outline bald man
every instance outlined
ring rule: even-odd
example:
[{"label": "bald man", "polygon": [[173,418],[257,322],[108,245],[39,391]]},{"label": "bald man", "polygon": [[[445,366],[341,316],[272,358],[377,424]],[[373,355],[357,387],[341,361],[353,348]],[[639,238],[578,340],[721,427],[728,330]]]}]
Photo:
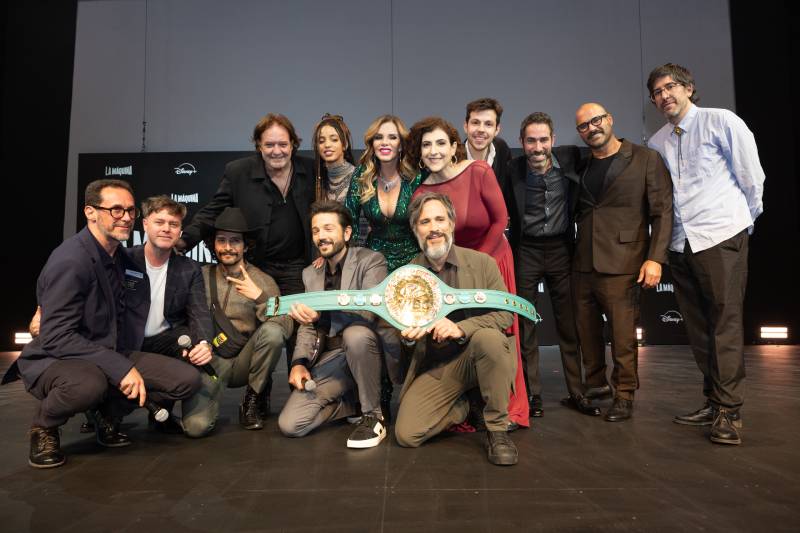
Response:
[{"label": "bald man", "polygon": [[[576,129],[591,153],[581,173],[581,186],[576,210],[577,240],[573,261],[573,298],[576,324],[586,370],[587,399],[615,396],[613,404],[605,413],[605,420],[614,422],[629,419],[633,412],[634,392],[638,388],[636,327],[640,290],[654,287],[660,281],[662,264],[666,262],[672,227],[672,183],[664,163],[656,151],[616,137],[613,131],[613,116],[598,103],[586,103],[576,111]],[[609,385],[606,372],[602,314],[607,318],[611,333],[611,350],[614,367]]]}]

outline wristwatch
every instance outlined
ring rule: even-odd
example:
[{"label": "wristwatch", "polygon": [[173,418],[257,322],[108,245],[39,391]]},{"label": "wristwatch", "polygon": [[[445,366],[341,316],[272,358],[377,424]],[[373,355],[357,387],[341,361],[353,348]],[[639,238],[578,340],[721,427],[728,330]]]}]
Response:
[{"label": "wristwatch", "polygon": [[377,286],[366,290],[318,291],[268,298],[265,315],[269,317],[288,314],[293,303],[302,303],[316,311],[351,310],[366,310],[375,313],[398,329],[410,327],[425,327],[458,309],[479,308],[497,309],[513,312],[536,323],[541,320],[532,303],[523,298],[504,291],[477,289],[456,289],[448,286],[426,268],[416,265],[406,265],[395,270]]}]

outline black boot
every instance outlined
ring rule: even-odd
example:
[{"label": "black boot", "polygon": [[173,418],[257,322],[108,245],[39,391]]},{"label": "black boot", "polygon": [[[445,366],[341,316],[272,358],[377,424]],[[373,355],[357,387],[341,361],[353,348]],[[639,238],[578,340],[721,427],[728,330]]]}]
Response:
[{"label": "black boot", "polygon": [[528,395],[529,411],[529,417],[543,417],[543,401],[541,395]]},{"label": "black boot", "polygon": [[131,442],[127,435],[119,431],[119,420],[113,420],[103,414],[98,410],[91,410],[89,413],[95,428],[96,440],[99,445],[106,447],[122,447],[130,445]]},{"label": "black boot", "polygon": [[84,413],[86,419],[81,425],[79,429],[80,433],[95,433],[94,423],[93,423],[90,411]]},{"label": "black boot", "polygon": [[612,406],[607,411],[604,417],[605,420],[611,422],[617,422],[626,420],[631,418],[633,413],[633,400],[629,400],[618,397],[615,397]]},{"label": "black boot", "polygon": [[506,466],[515,465],[518,460],[518,450],[506,431],[487,431],[487,442],[486,444],[488,459],[494,465]]},{"label": "black boot", "polygon": [[64,464],[66,459],[60,449],[59,429],[35,426],[30,429],[30,444],[29,465],[35,468],[51,468],[60,466]]},{"label": "black boot", "polygon": [[724,444],[737,445],[741,444],[741,439],[731,416],[734,413],[724,408],[715,409],[715,416],[710,435],[710,440],[715,443]]},{"label": "black boot", "polygon": [[271,376],[266,382],[264,388],[261,392],[257,394],[257,401],[259,413],[262,421],[269,417],[270,411],[270,403],[271,389],[273,384]]},{"label": "black boot", "polygon": [[247,386],[243,401],[239,409],[239,417],[240,425],[249,430],[259,430],[263,428],[263,422],[260,414],[258,402],[258,394],[249,386]]}]

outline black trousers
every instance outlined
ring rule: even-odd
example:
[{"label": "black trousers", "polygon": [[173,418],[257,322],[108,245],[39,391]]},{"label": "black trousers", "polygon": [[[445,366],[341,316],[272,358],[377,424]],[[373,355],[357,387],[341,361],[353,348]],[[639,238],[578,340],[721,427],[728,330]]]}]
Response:
[{"label": "black trousers", "polygon": [[[192,336],[188,326],[178,326],[166,330],[153,336],[144,338],[142,346],[142,351],[169,356],[175,358],[182,358],[183,349],[178,344],[178,338],[183,335]],[[190,339],[195,343],[199,339]]]},{"label": "black trousers", "polygon": [[743,403],[745,371],[743,351],[743,303],[746,287],[748,269],[747,264],[749,235],[744,231],[731,238],[701,252],[693,252],[687,239],[683,253],[669,251],[669,262],[675,285],[675,292],[679,307],[684,319],[695,360],[703,376],[703,393],[713,405],[737,410]]},{"label": "black trousers", "polygon": [[633,400],[635,392],[639,385],[638,376],[638,348],[635,329],[639,316],[640,285],[636,283],[637,273],[620,275],[575,271],[573,275],[573,296],[576,325],[584,361],[587,387],[599,387],[607,384],[605,350],[604,324],[602,316],[605,315],[611,331],[611,352],[614,366],[611,377],[618,398]]},{"label": "black trousers", "polygon": [[[581,357],[578,347],[578,341],[571,298],[571,247],[562,237],[555,238],[533,239],[523,237],[516,252],[516,264],[515,269],[518,294],[538,306],[539,293],[538,286],[541,281],[546,283],[550,294],[566,383],[568,392],[574,395],[582,395],[584,391],[581,374]],[[530,395],[541,395],[542,386],[539,364],[540,353],[535,323],[527,320],[520,320],[521,338],[521,355],[526,386]]]},{"label": "black trousers", "polygon": [[[119,390],[116,384],[109,383],[106,375],[94,364],[78,358],[69,358],[56,361],[46,369],[33,385],[29,392],[41,401],[33,420],[33,426],[56,427],[64,424],[74,415],[98,407],[106,414],[112,417],[122,417],[138,407],[138,401],[128,400]],[[188,398],[200,388],[201,380],[199,372],[186,362],[157,354],[133,351],[129,357],[144,380],[148,398],[159,404],[172,402]]]}]

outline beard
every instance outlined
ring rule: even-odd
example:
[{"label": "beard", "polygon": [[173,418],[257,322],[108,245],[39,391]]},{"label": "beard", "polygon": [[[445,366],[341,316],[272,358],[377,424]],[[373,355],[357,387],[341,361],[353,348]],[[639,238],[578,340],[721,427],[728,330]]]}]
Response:
[{"label": "beard", "polygon": [[[334,241],[327,239],[322,239],[315,244],[320,252],[320,254],[323,258],[328,259],[334,256],[344,249],[346,244],[344,240],[338,241]],[[329,245],[330,249],[326,252],[322,252],[320,246],[325,244]]]},{"label": "beard", "polygon": [[[426,257],[430,260],[438,261],[447,255],[452,247],[453,237],[453,233],[441,232],[432,232],[424,239],[420,239],[420,247]],[[428,242],[428,238],[433,237],[440,237],[444,237],[444,243],[437,245],[430,245]]]}]

